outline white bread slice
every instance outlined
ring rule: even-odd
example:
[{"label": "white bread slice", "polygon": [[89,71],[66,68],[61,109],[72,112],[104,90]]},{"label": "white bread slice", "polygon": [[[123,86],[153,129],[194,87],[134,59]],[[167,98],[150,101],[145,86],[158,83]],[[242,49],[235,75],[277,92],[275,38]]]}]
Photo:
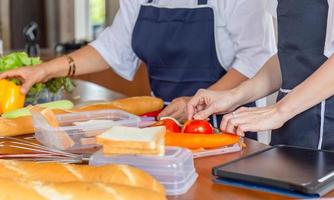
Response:
[{"label": "white bread slice", "polygon": [[137,128],[118,126],[116,126],[99,135],[96,139],[97,143],[103,146],[103,150],[105,154],[143,154],[164,155],[164,137],[166,130],[164,126],[145,128],[141,129]]}]

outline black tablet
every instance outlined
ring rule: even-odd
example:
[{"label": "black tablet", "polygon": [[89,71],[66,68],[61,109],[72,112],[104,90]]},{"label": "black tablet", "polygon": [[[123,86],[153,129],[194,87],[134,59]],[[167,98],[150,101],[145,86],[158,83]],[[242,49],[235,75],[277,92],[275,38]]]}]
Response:
[{"label": "black tablet", "polygon": [[272,187],[280,188],[307,194],[316,194],[327,192],[333,189],[334,181],[334,152],[329,151],[317,150],[280,145],[272,147],[220,166],[213,168],[213,175],[219,178],[230,180],[234,180]]}]

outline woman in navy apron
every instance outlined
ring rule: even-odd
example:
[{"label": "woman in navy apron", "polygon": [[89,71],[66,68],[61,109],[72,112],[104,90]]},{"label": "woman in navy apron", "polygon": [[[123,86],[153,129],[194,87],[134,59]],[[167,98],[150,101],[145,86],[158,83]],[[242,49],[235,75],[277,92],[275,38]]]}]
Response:
[{"label": "woman in navy apron", "polygon": [[[227,72],[218,58],[216,45],[220,43],[216,41],[216,34],[215,30],[219,21],[215,16],[215,12],[213,6],[208,4],[208,0],[188,1],[197,3],[194,7],[188,8],[182,8],[165,6],[161,6],[157,0],[148,0],[143,3],[140,6],[138,15],[134,15],[135,11],[131,11],[133,4],[138,4],[138,2],[124,3],[118,15],[118,19],[122,18],[123,21],[118,20],[102,34],[101,38],[91,44],[109,64],[121,75],[126,69],[127,65],[132,65],[132,61],[139,59],[144,62],[147,66],[152,93],[156,96],[163,99],[167,104],[171,102],[178,97],[189,97],[195,94],[198,89],[204,88],[208,88],[213,85],[226,75]],[[276,48],[271,48],[271,44],[264,43],[258,44],[254,50],[252,40],[256,40],[256,38],[245,41],[244,36],[239,36],[239,40],[235,39],[234,44],[239,46],[246,45],[245,49],[250,53],[251,57],[256,57],[258,53],[261,66],[274,52]],[[117,50],[118,44],[116,33],[107,38],[108,31],[115,32],[113,29],[131,29],[131,26],[125,26],[119,23],[128,23],[128,21],[134,22],[133,30],[131,30],[131,36],[124,37],[124,40],[131,40],[128,45],[130,46],[129,52],[133,50],[133,54],[127,52],[121,47]],[[266,21],[254,21],[260,27],[257,33],[261,33],[263,29],[268,32],[267,38],[271,37],[270,23],[266,25]],[[77,53],[73,56],[78,68],[82,69],[83,61],[83,56]],[[258,0],[259,4],[253,13],[259,13],[259,16],[265,16],[263,6],[263,0]],[[252,72],[251,68],[256,68],[254,62],[247,62],[247,60],[254,59],[246,57],[239,60],[246,60],[244,65],[249,65],[247,70]],[[239,2],[233,7],[243,5],[251,5],[255,7],[254,3],[243,3]],[[211,121],[215,124],[220,123],[216,116]],[[215,3],[211,3],[223,7],[224,5],[220,0]],[[119,64],[117,61],[124,58],[127,62]],[[121,55],[112,57],[114,50]],[[234,32],[245,32],[241,29]],[[221,26],[230,26],[230,24],[226,25],[222,24]],[[248,12],[243,14],[248,17]],[[231,22],[227,20],[230,23],[241,23],[239,22]],[[231,37],[237,37],[230,33]],[[269,25],[268,29],[263,27]],[[227,51],[232,51],[232,47]],[[231,54],[231,52],[226,52],[226,54]],[[251,106],[256,105],[252,102]],[[240,75],[246,79],[246,76]],[[64,66],[63,62],[60,66]],[[217,13],[218,8],[215,8]]]},{"label": "woman in navy apron", "polygon": [[[325,49],[326,37],[328,32],[327,27],[327,20],[329,15],[333,17],[333,13],[328,13],[329,9],[327,0],[308,0],[307,3],[303,0],[278,0],[277,14],[278,20],[278,56],[281,69],[282,79],[281,84],[276,84],[272,89],[278,86],[281,86],[278,97],[278,103],[272,106],[264,108],[242,108],[226,116],[222,123],[222,128],[234,127],[235,132],[252,131],[257,131],[275,129],[272,133],[271,145],[284,144],[319,149],[334,150],[334,69],[334,55],[329,58],[324,55]],[[254,86],[255,81],[250,80],[238,91],[243,91]],[[263,69],[254,79],[258,79],[261,75],[265,74]],[[254,97],[258,94],[253,93]]]},{"label": "woman in navy apron", "polygon": [[[142,5],[137,20],[133,33],[132,45],[134,51],[141,60],[147,65],[151,88],[154,95],[161,98],[168,103],[175,99],[175,95],[188,97],[194,95],[196,91],[202,88],[208,88],[220,79],[226,74],[226,71],[221,65],[218,59],[217,54],[214,29],[215,29],[213,8],[207,7],[202,7],[194,9],[180,8],[161,8],[153,6],[153,0],[150,0],[151,5]],[[216,125],[221,122],[221,116],[214,116],[210,121]],[[208,0],[198,0],[198,5],[206,5]],[[247,136],[256,139],[256,133],[248,133]],[[247,106],[256,106],[252,103]]]}]

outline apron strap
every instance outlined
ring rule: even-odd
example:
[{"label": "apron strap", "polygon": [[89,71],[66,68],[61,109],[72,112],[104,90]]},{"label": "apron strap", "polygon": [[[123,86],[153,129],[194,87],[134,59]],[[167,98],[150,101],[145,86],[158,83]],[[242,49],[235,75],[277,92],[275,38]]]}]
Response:
[{"label": "apron strap", "polygon": [[206,5],[208,2],[208,0],[198,0],[198,5]]}]

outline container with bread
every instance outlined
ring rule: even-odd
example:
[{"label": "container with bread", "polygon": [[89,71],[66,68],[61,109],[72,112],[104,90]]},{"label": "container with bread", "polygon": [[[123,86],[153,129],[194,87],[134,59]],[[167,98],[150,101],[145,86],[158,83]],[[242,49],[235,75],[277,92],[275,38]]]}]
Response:
[{"label": "container with bread", "polygon": [[191,151],[187,149],[178,147],[165,147],[165,153],[163,156],[145,155],[122,155],[118,154],[112,155],[104,154],[102,150],[95,153],[91,156],[89,160],[89,164],[93,166],[102,166],[115,163],[128,165],[133,166],[146,172],[150,174],[158,180],[165,188],[167,195],[180,195],[186,193],[191,187],[195,182],[198,176],[195,169],[194,164],[193,155]]},{"label": "container with bread", "polygon": [[[105,110],[114,109],[125,111],[134,115],[140,115],[160,110],[162,109],[164,105],[162,100],[158,98],[147,96],[142,96],[140,97],[133,97],[106,102],[81,106],[75,106],[71,103],[67,101],[62,101],[61,103],[49,104],[38,105],[38,106],[51,109],[55,114],[76,113],[91,111]],[[32,117],[29,111],[28,113],[28,107],[23,109],[15,110],[9,113],[4,113],[0,118],[0,136],[16,136],[30,134],[34,134],[34,129]]]},{"label": "container with bread", "polygon": [[51,109],[42,109],[35,107],[31,109],[35,131],[35,138],[41,143],[47,146],[63,150],[72,150],[92,147],[96,145],[95,137],[114,126],[119,125],[138,127],[140,120],[140,118],[124,111],[118,110],[103,110],[74,113],[60,114],[56,115]]},{"label": "container with bread", "polygon": [[[93,147],[91,145],[100,145],[101,150],[89,157],[90,165],[95,166],[100,166],[112,164],[121,164],[130,165],[142,170],[150,174],[160,182],[166,189],[167,195],[177,195],[185,193],[194,183],[198,176],[195,170],[193,160],[193,155],[191,151],[183,148],[171,147],[165,147],[165,140],[166,128],[163,126],[159,126],[143,128],[137,128],[140,118],[123,111],[115,110],[94,111],[90,111],[74,114],[68,114],[56,115],[49,109],[43,109],[36,107],[31,109],[33,116],[34,124],[36,131],[36,138],[45,145],[65,150],[70,150],[87,147]],[[91,140],[91,142],[83,144],[84,140]]]},{"label": "container with bread", "polygon": [[[14,136],[35,133],[35,138],[41,143],[46,146],[64,151],[79,152],[93,148],[95,152],[89,158],[89,166],[82,168],[71,165],[51,164],[47,166],[47,170],[43,171],[43,167],[29,163],[24,164],[12,162],[4,163],[5,167],[0,163],[0,183],[11,185],[14,180],[1,176],[2,173],[9,173],[5,169],[10,169],[15,181],[19,183],[23,190],[27,190],[33,195],[38,195],[43,199],[50,191],[56,194],[83,195],[69,192],[65,188],[71,184],[78,188],[89,188],[93,191],[104,191],[99,195],[118,195],[120,199],[140,199],[132,195],[144,193],[148,188],[127,188],[134,186],[125,184],[121,179],[115,182],[104,181],[104,175],[98,170],[112,166],[114,172],[118,175],[120,169],[130,177],[134,177],[137,181],[137,176],[133,171],[139,169],[151,175],[154,181],[161,182],[153,187],[164,187],[167,195],[178,195],[186,193],[197,179],[198,175],[195,170],[193,158],[225,153],[242,150],[240,137],[224,133],[215,134],[187,133],[183,131],[172,132],[166,130],[166,125],[153,122],[152,126],[142,128],[143,124],[150,124],[142,121],[148,119],[140,116],[149,113],[155,113],[163,108],[163,100],[152,97],[133,97],[114,101],[77,107],[66,101],[64,105],[59,104],[30,106],[19,110],[4,114],[0,119],[0,136]],[[143,199],[163,199],[165,194],[155,188],[150,188],[150,192],[143,196]],[[55,170],[66,175],[65,181],[59,181],[56,174],[47,177],[46,173]],[[84,181],[91,176],[96,176],[103,180],[96,180]],[[15,176],[21,175],[28,177],[23,180],[15,180]],[[91,171],[92,169],[97,170],[90,175],[85,175],[86,171]],[[123,166],[132,166],[138,169],[131,168]],[[46,178],[53,178],[51,182]],[[91,194],[87,191],[87,198]],[[132,183],[137,182],[130,178]],[[34,168],[31,172],[30,165]]]}]

